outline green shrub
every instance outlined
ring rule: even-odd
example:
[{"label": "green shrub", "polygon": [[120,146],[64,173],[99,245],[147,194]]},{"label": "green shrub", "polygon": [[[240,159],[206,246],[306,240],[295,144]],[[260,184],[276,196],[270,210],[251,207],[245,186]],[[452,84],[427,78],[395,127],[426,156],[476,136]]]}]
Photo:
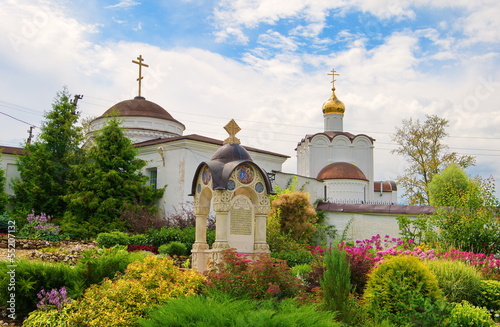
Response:
[{"label": "green shrub", "polygon": [[440,287],[449,302],[454,302],[458,303],[464,300],[471,302],[476,296],[476,294],[480,289],[482,276],[475,268],[460,261],[442,260],[433,260],[427,262],[427,265],[436,276]]},{"label": "green shrub", "polygon": [[68,295],[73,298],[82,294],[84,289],[84,284],[80,269],[71,267],[67,264],[63,263],[52,263],[23,259],[19,259],[15,261],[16,268],[9,267],[10,262],[0,262],[0,294],[0,303],[6,303],[12,290],[9,290],[10,277],[6,274],[13,269],[15,273],[16,314],[21,317],[36,309],[36,305],[39,300],[37,297],[42,288],[48,290],[57,288],[66,287],[68,291]]},{"label": "green shrub", "polygon": [[70,314],[67,309],[63,308],[64,309],[60,311],[56,309],[48,310],[49,311],[38,310],[32,311],[27,319],[23,321],[23,327],[73,327],[69,322]]},{"label": "green shrub", "polygon": [[310,251],[302,248],[295,251],[286,251],[272,252],[271,255],[274,258],[286,261],[289,266],[293,267],[297,265],[307,264],[314,260],[314,257]]},{"label": "green shrub", "polygon": [[162,245],[158,248],[158,252],[161,254],[167,254],[171,256],[182,256],[187,254],[187,248],[185,244],[178,242],[170,242],[172,243]]},{"label": "green shrub", "polygon": [[7,234],[8,234],[8,231],[9,221],[13,221],[15,220],[8,215],[4,213],[0,215],[0,233]]},{"label": "green shrub", "polygon": [[23,227],[17,231],[19,237],[42,240],[51,241],[59,241],[60,237],[59,233],[60,231],[60,227],[50,222],[52,218],[44,213],[40,213],[39,215],[35,215],[33,211],[29,214],[28,214],[26,219],[27,223]]},{"label": "green shrub", "polygon": [[494,280],[482,280],[480,286],[479,292],[476,294],[476,298],[471,302],[476,306],[485,307],[489,310],[497,312],[500,311],[500,281]]},{"label": "green shrub", "polygon": [[108,248],[112,247],[116,245],[126,245],[130,244],[129,241],[130,238],[129,235],[123,232],[115,231],[107,233],[102,233],[98,234],[96,240],[99,246],[104,248]]},{"label": "green shrub", "polygon": [[485,327],[494,326],[495,324],[491,318],[487,310],[483,308],[474,307],[468,301],[464,301],[461,303],[456,305],[451,311],[449,318],[449,323],[446,327]]},{"label": "green shrub", "polygon": [[390,319],[392,323],[394,320],[403,321],[420,320],[425,322],[430,321],[426,326],[432,326],[434,318],[438,319],[439,312],[446,310],[441,303],[442,297],[436,277],[428,267],[416,257],[404,256],[397,256],[385,260],[370,274],[364,294],[364,298],[369,312],[380,317]]},{"label": "green shrub", "polygon": [[238,253],[233,249],[227,249],[222,252],[221,257],[221,262],[216,264],[213,270],[207,272],[207,286],[211,289],[230,294],[235,297],[240,298],[251,298],[256,299],[293,297],[298,294],[301,289],[300,280],[294,276],[291,269],[287,266],[285,262],[272,258],[267,254],[255,255],[253,261],[247,255]]},{"label": "green shrub", "polygon": [[[450,310],[450,304],[443,299],[434,300],[423,295],[419,286],[415,289],[404,281],[397,283],[392,283],[394,293],[393,300],[397,307],[397,311],[389,311],[378,304],[376,298],[372,307],[371,312],[377,320],[381,319],[389,322],[397,326],[414,326],[431,327],[440,326],[445,322]],[[378,311],[374,311],[373,308],[379,308]]]},{"label": "green shrub", "polygon": [[307,264],[300,264],[302,265],[297,265],[293,267],[291,267],[293,275],[300,279],[304,281],[308,274],[312,269],[311,265]]},{"label": "green shrub", "polygon": [[341,321],[346,321],[349,315],[348,308],[348,299],[352,286],[350,282],[350,275],[351,275],[349,263],[346,256],[346,252],[341,250],[337,247],[333,247],[331,250],[326,252],[324,258],[326,265],[323,276],[320,280],[320,284],[323,291],[324,299],[327,310],[337,312]]},{"label": "green shrub", "polygon": [[146,235],[144,234],[136,234],[134,235],[130,235],[129,237],[128,244],[133,245],[147,245],[146,242]]},{"label": "green shrub", "polygon": [[268,217],[267,239],[271,252],[271,257],[281,260],[285,260],[290,267],[298,265],[310,263],[314,258],[310,251],[305,244],[300,243],[289,234],[283,233],[280,228],[279,221],[273,217]]},{"label": "green shrub", "polygon": [[[182,271],[177,268],[171,258],[149,255],[141,261],[137,261],[129,264],[124,274],[113,280],[105,279],[102,283],[89,287],[82,298],[70,304],[66,307],[71,313],[69,320],[72,326],[121,327],[138,326],[136,319],[144,316],[148,308],[163,303],[167,300],[173,298],[193,295],[199,292],[204,280],[203,276],[195,271]],[[203,310],[207,308],[197,308]]]},{"label": "green shrub", "polygon": [[291,326],[341,327],[340,323],[334,322],[334,314],[319,310],[313,305],[297,305],[291,300],[285,300],[277,302],[271,300],[263,301],[237,300],[227,296],[218,295],[217,297],[196,296],[174,299],[148,313],[148,320],[142,318],[139,323],[144,327],[173,327],[181,326],[185,327],[204,326],[220,327],[225,326],[239,326],[266,327]]},{"label": "green shrub", "polygon": [[[38,301],[37,294],[43,289],[47,290],[58,289],[65,286],[68,291],[68,295],[72,298],[76,298],[82,295],[85,289],[91,285],[101,282],[105,278],[113,278],[117,272],[123,272],[129,263],[143,259],[146,254],[137,252],[131,253],[119,248],[112,248],[108,249],[94,249],[85,251],[76,266],[72,267],[65,263],[52,263],[23,259],[15,260],[15,279],[16,311],[18,315],[25,315],[36,308]],[[0,278],[0,302],[5,304],[11,292],[8,290],[9,278]],[[8,266],[11,262],[0,262],[0,275],[5,277],[12,268]]]},{"label": "green shrub", "polygon": [[141,260],[148,254],[141,252],[128,252],[124,249],[117,247],[106,249],[93,249],[85,251],[76,268],[80,269],[85,286],[88,287],[93,284],[97,284],[106,278],[112,278],[119,272],[123,272],[130,263]]},{"label": "green shrub", "polygon": [[195,236],[196,232],[195,227],[190,227],[182,229],[178,227],[172,227],[170,228],[164,227],[160,229],[150,229],[145,235],[145,239],[146,245],[150,245],[154,246],[159,247],[164,244],[168,244],[172,242],[179,242],[188,245],[190,251],[195,240]]}]

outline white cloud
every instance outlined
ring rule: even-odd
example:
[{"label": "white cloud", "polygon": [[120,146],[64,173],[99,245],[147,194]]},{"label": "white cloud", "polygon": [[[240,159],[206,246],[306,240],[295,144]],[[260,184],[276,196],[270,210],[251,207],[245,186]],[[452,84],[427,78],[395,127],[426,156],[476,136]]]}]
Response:
[{"label": "white cloud", "polygon": [[[322,28],[322,14],[334,7],[346,7],[348,3],[324,1],[291,1],[290,9],[280,9],[276,2],[255,1],[228,1],[227,15],[232,15],[235,23],[224,26],[221,38],[227,33],[241,42],[249,41],[242,29],[264,21],[271,25],[286,17],[303,18],[305,7],[309,8],[311,24],[294,30],[298,35],[282,33],[270,28],[256,39],[261,43],[237,60],[198,48],[178,48],[166,50],[143,42],[93,42],[91,37],[100,27],[82,23],[58,6],[11,3],[0,7],[0,34],[8,36],[0,40],[0,54],[4,60],[0,64],[4,78],[0,80],[1,100],[40,110],[48,110],[56,91],[66,84],[72,92],[85,95],[79,106],[85,115],[99,115],[116,102],[136,95],[137,68],[130,61],[141,53],[150,67],[144,70],[144,96],[162,106],[187,126],[186,133],[196,133],[217,138],[226,136],[221,126],[234,117],[243,128],[242,143],[286,154],[292,157],[284,167],[288,172],[295,169],[295,145],[305,134],[322,130],[323,122],[321,107],[330,95],[330,77],[326,75],[333,65],[341,75],[336,79],[337,95],[346,105],[345,130],[375,136],[376,179],[393,179],[404,167],[404,162],[388,153],[393,146],[389,136],[405,117],[425,119],[425,114],[437,114],[450,120],[449,134],[465,138],[450,138],[450,146],[458,148],[500,149],[498,104],[500,100],[500,81],[499,54],[493,50],[475,53],[460,51],[458,40],[443,32],[447,24],[417,31],[408,30],[392,32],[369,48],[367,39],[346,30],[340,34],[348,44],[344,49],[319,55],[300,52],[302,37],[310,37],[321,47],[337,40],[315,39],[314,35]],[[1,119],[0,124],[0,140],[22,139],[26,134],[26,127]],[[481,35],[480,30],[488,28],[491,15],[485,13],[485,23],[481,26],[479,17],[472,17],[469,37],[495,41],[497,36]],[[498,156],[477,157],[481,165],[490,167],[493,175],[500,176]],[[420,42],[425,39],[433,43],[437,49],[422,58]],[[13,33],[26,39],[15,47],[8,40]],[[378,1],[365,9],[375,11],[389,2]],[[441,67],[441,60],[454,59],[447,67]],[[307,27],[317,23],[317,29],[306,33]],[[421,65],[434,65],[438,68],[423,70]],[[34,24],[35,30],[28,30],[26,21]],[[396,13],[406,13],[404,4]]]},{"label": "white cloud", "polygon": [[[218,31],[216,33],[219,42],[225,41],[232,36],[240,36],[245,28],[254,28],[261,24],[268,24],[272,25],[283,19],[294,18],[299,17],[308,21],[311,25],[300,27],[293,32],[297,34],[311,35],[316,36],[322,29],[325,17],[329,7],[325,1],[293,0],[288,0],[284,6],[281,0],[256,0],[250,1],[240,0],[236,1],[232,0],[221,0],[213,12],[213,16]],[[240,41],[244,38],[239,37],[236,41]]]},{"label": "white cloud", "polygon": [[121,20],[114,17],[112,17],[113,22],[117,23],[118,24],[124,24],[128,22],[125,20]]},{"label": "white cloud", "polygon": [[139,31],[142,30],[142,23],[140,22],[135,26],[137,27],[131,28],[135,31]]},{"label": "white cloud", "polygon": [[284,51],[294,51],[298,49],[299,45],[291,37],[286,37],[279,33],[271,30],[264,34],[261,34],[258,39],[259,44]]},{"label": "white cloud", "polygon": [[107,9],[118,8],[128,8],[142,4],[140,2],[132,0],[121,0],[121,1],[113,5],[110,5],[103,7]]},{"label": "white cloud", "polygon": [[464,42],[467,45],[482,42],[496,44],[500,43],[500,4],[498,3],[494,6],[486,7],[474,12],[466,18],[460,21],[460,28],[464,31],[462,32],[470,38]]}]

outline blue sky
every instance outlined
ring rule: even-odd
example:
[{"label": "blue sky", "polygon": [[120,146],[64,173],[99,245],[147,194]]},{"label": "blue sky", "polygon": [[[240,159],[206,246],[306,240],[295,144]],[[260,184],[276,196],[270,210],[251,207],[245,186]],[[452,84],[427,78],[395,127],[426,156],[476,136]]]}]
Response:
[{"label": "blue sky", "polygon": [[29,125],[39,126],[56,93],[66,85],[71,93],[84,95],[79,108],[84,119],[98,116],[116,102],[136,96],[137,67],[130,62],[141,54],[150,67],[145,70],[143,95],[162,106],[187,127],[185,134],[195,133],[221,139],[226,136],[222,127],[233,117],[242,127],[241,138],[244,144],[291,155],[283,170],[295,172],[295,145],[305,134],[319,132],[323,129],[322,105],[330,96],[330,77],[326,75],[333,67],[339,72],[336,95],[347,105],[343,130],[355,133],[365,133],[375,138],[375,177],[382,180],[393,179],[404,172],[406,162],[390,153],[395,146],[390,137],[405,118],[425,120],[425,115],[436,114],[449,120],[447,143],[453,151],[477,156],[477,165],[468,173],[500,177],[500,19],[500,2],[493,0],[470,1],[466,0],[286,0],[174,0],[152,1],[130,0],[58,0],[5,0],[0,9],[0,145],[19,146],[26,138]]}]

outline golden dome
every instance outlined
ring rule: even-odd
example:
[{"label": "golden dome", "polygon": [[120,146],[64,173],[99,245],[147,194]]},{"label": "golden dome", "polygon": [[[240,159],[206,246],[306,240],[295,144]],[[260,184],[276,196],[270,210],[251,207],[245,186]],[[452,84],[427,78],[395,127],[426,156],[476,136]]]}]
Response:
[{"label": "golden dome", "polygon": [[343,102],[338,99],[335,94],[335,88],[336,87],[332,88],[332,94],[330,98],[324,103],[322,108],[323,114],[344,114],[345,110],[345,106]]}]

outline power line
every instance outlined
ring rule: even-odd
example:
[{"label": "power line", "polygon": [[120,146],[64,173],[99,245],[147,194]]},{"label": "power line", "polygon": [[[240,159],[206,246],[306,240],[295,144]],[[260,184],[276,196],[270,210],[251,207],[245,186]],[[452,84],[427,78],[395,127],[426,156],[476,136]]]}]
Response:
[{"label": "power line", "polygon": [[37,128],[39,127],[35,125],[25,121],[17,118],[8,114],[4,113],[5,112],[0,112],[0,114],[2,114],[11,118],[18,121],[33,127]]},{"label": "power line", "polygon": [[[168,112],[176,113],[184,115],[189,115],[199,117],[205,117],[219,119],[227,119],[227,117],[216,116],[210,115],[205,115],[197,113],[192,113],[180,111],[172,110],[169,109]],[[483,139],[500,140],[500,137],[489,137],[467,136],[462,136],[448,135],[448,137],[453,138],[478,139]],[[308,128],[306,129],[313,128],[320,129],[321,127],[312,126],[296,125],[289,124],[276,122],[273,122],[273,125],[284,126],[289,127]],[[379,134],[390,135],[395,134],[390,132],[368,131],[361,131],[351,130],[355,133],[370,134]],[[97,97],[87,96],[86,97],[115,103],[115,100],[106,99]],[[262,124],[262,121],[255,121],[242,119],[238,119],[238,121]],[[82,101],[85,103],[102,107],[108,107],[104,105]],[[185,120],[187,122],[196,123],[200,123],[202,122],[197,122]],[[275,132],[282,135],[287,133],[283,133]],[[207,124],[205,121],[203,124]],[[210,124],[213,125],[218,125],[216,124]],[[292,134],[286,134],[289,135],[294,135]]]},{"label": "power line", "polygon": [[2,100],[0,100],[0,106],[1,106],[13,109],[19,111],[28,113],[43,117],[43,112],[42,114],[40,110],[38,110],[25,107],[15,104]]},{"label": "power line", "polygon": [[[6,101],[0,100],[0,106],[3,106],[17,110],[26,112],[35,113],[38,115],[43,116],[38,113],[39,111],[25,107],[20,106]],[[219,116],[198,114],[172,110],[168,111],[184,115],[189,115],[199,117],[204,117],[224,120],[228,118]],[[304,135],[296,133],[287,133],[276,131],[266,131],[254,129],[246,129],[247,131],[260,132],[267,132],[279,135],[284,135],[295,136],[301,139]],[[273,125],[288,127],[294,127],[308,129],[320,129],[320,127],[300,125],[293,125],[285,123],[273,122]],[[451,138],[474,139],[496,140],[500,140],[500,137],[490,137],[468,136],[447,136]],[[391,135],[392,133],[387,132],[369,131],[363,131],[362,134],[378,134]],[[85,97],[105,101],[113,103],[117,101],[108,99],[90,96],[86,95]],[[250,123],[262,124],[266,122],[252,120],[238,119],[240,121]],[[37,126],[21,120],[7,114],[0,112],[5,115],[31,126]],[[86,101],[80,101],[87,104],[102,107],[108,107],[107,105],[103,105]],[[500,150],[482,149],[455,148],[457,149],[468,150],[494,151],[498,151]],[[218,125],[220,124],[203,122],[204,125],[220,126]],[[198,124],[202,122],[197,121],[185,120],[186,122]],[[274,139],[274,141],[289,142],[296,142],[294,141]],[[385,143],[379,142],[376,144],[397,145],[393,143]],[[352,130],[355,133],[360,131]],[[252,138],[258,139],[255,137],[249,137]]]}]

